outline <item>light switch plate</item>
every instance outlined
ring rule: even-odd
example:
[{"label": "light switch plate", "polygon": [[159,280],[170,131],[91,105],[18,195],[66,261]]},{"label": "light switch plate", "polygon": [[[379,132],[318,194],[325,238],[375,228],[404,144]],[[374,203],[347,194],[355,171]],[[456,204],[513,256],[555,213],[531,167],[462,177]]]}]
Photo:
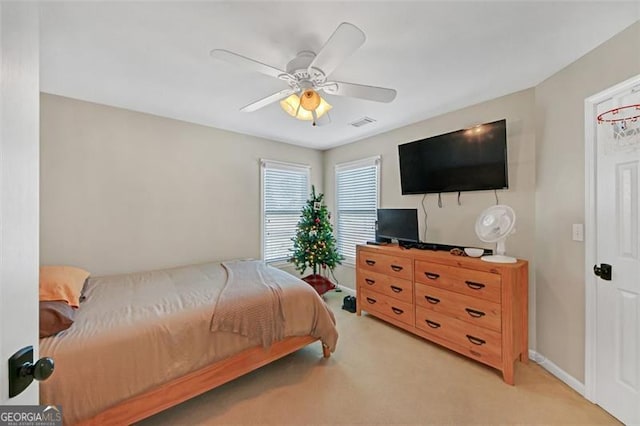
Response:
[{"label": "light switch plate", "polygon": [[573,224],[572,227],[572,237],[573,241],[584,241],[584,225],[582,224]]}]

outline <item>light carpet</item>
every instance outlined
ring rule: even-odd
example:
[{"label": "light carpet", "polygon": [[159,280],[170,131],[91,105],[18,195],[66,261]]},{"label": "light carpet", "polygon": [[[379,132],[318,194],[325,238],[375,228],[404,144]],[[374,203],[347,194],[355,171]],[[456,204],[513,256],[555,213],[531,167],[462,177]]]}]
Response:
[{"label": "light carpet", "polygon": [[617,420],[596,405],[592,404],[532,361],[527,365],[516,363],[515,386],[505,385],[498,371],[473,361],[365,314],[361,318],[340,309],[345,292],[328,292],[325,299],[336,315],[340,335],[336,352],[328,359],[323,359],[320,343],[316,343],[238,379],[143,421],[140,425],[286,424],[295,425],[318,424],[540,424],[619,424]]}]

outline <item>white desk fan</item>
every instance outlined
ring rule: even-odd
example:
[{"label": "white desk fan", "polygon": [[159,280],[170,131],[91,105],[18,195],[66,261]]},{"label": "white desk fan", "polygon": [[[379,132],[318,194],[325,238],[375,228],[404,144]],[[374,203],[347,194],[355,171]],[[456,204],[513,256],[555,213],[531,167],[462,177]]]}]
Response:
[{"label": "white desk fan", "polygon": [[514,210],[510,207],[506,205],[495,205],[486,209],[481,213],[476,221],[475,228],[476,233],[481,241],[491,243],[496,243],[496,247],[495,254],[481,257],[483,261],[498,263],[516,263],[516,258],[505,255],[505,242],[509,234],[513,233],[515,224],[516,216]]}]

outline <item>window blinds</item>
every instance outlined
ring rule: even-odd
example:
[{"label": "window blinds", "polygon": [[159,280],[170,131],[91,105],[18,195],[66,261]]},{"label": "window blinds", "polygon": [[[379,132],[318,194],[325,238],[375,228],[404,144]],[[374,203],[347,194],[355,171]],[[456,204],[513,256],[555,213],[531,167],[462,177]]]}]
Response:
[{"label": "window blinds", "polygon": [[286,261],[291,257],[293,245],[292,239],[296,233],[296,227],[309,194],[310,167],[282,163],[263,161],[263,259],[268,262]]},{"label": "window blinds", "polygon": [[378,180],[379,156],[371,159],[336,166],[337,222],[337,232],[338,252],[344,256],[346,261],[351,263],[355,262],[356,245],[365,243],[366,241],[375,239],[375,224],[377,217],[378,195]]}]

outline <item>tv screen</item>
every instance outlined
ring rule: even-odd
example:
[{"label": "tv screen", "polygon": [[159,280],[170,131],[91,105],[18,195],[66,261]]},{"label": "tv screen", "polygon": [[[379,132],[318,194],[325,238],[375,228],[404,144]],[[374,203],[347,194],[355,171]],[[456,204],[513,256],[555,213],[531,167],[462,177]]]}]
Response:
[{"label": "tv screen", "polygon": [[508,187],[506,128],[506,119],[470,128],[399,145],[399,154],[402,195],[414,194],[504,189]]},{"label": "tv screen", "polygon": [[417,209],[377,209],[377,215],[376,236],[380,238],[395,239],[406,242],[419,242]]}]

